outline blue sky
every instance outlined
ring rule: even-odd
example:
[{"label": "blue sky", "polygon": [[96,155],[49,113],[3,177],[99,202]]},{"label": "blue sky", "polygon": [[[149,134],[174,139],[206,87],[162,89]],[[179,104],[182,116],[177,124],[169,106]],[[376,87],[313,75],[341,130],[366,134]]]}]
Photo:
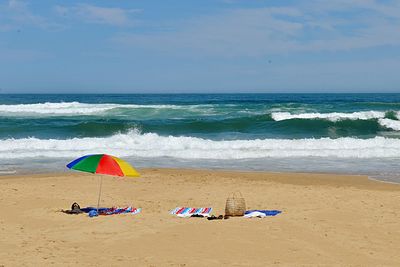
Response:
[{"label": "blue sky", "polygon": [[31,92],[49,93],[74,92],[164,93],[199,92],[400,92],[400,1],[396,0],[310,0],[306,1],[272,0],[180,0],[162,0],[46,1],[0,0],[0,91],[8,93]]}]

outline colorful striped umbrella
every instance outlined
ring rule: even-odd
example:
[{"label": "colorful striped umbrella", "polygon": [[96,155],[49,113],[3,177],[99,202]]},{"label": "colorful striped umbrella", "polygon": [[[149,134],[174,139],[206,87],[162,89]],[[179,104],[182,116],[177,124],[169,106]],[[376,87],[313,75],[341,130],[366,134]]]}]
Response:
[{"label": "colorful striped umbrella", "polygon": [[138,177],[139,173],[129,164],[123,160],[116,157],[105,154],[96,154],[94,155],[87,155],[79,158],[73,161],[66,166],[70,169],[77,170],[86,172],[116,176]]},{"label": "colorful striped umbrella", "polygon": [[[79,158],[73,161],[66,165],[69,169],[77,170],[90,173],[118,176],[136,177],[140,176],[138,172],[128,163],[123,160],[116,157],[105,154],[96,154],[92,155],[87,155]],[[97,207],[98,212],[101,195],[102,181],[103,175],[101,175],[99,191]]]}]

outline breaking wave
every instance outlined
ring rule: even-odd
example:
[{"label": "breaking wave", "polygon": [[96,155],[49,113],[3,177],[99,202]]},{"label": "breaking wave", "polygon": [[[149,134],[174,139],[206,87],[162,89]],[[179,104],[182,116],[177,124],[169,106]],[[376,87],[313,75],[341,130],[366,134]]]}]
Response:
[{"label": "breaking wave", "polygon": [[400,131],[400,121],[396,120],[395,120],[384,118],[378,120],[379,124],[384,127],[395,130],[396,131]]},{"label": "breaking wave", "polygon": [[364,120],[377,119],[384,118],[386,113],[381,111],[361,111],[363,112],[345,113],[336,113],[338,112],[330,113],[312,113],[292,114],[288,112],[280,112],[272,113],[271,116],[275,121],[289,120],[294,119],[323,119],[335,122],[342,120]]},{"label": "breaking wave", "polygon": [[150,158],[155,157],[167,157],[183,159],[243,159],[297,157],[327,157],[350,158],[379,158],[400,157],[400,139],[396,139],[381,137],[376,137],[368,139],[361,139],[346,137],[335,139],[328,138],[312,139],[266,139],[219,141],[187,136],[163,136],[153,133],[142,134],[137,131],[132,131],[126,134],[118,134],[108,137],[98,138],[76,138],[60,140],[56,139],[41,139],[35,138],[9,139],[0,140],[0,158],[7,159],[38,157],[72,158],[91,153],[109,153],[117,156]]},{"label": "breaking wave", "polygon": [[5,105],[0,105],[0,114],[23,114],[27,115],[31,114],[64,115],[90,115],[105,112],[113,109],[122,108],[136,109],[141,108],[149,108],[158,109],[162,108],[177,109],[183,108],[183,106],[173,105],[146,105],[124,104],[94,104],[75,102],[63,102],[55,103],[48,102],[44,103],[27,104]]},{"label": "breaking wave", "polygon": [[380,126],[397,131],[400,131],[400,121],[396,120],[400,117],[398,112],[394,112],[390,111],[386,112],[380,111],[359,111],[361,112],[345,113],[336,113],[338,112],[330,113],[310,113],[292,114],[288,112],[276,112],[271,114],[272,119],[276,121],[281,121],[297,119],[314,119],[327,120],[333,122],[337,122],[347,120],[377,120]]}]

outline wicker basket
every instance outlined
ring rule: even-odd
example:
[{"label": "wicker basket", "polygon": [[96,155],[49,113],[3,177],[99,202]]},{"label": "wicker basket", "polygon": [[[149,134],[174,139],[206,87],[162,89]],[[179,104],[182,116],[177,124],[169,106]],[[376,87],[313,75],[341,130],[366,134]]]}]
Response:
[{"label": "wicker basket", "polygon": [[226,203],[225,212],[225,216],[243,216],[245,212],[246,209],[245,200],[240,192],[236,192],[227,198]]}]

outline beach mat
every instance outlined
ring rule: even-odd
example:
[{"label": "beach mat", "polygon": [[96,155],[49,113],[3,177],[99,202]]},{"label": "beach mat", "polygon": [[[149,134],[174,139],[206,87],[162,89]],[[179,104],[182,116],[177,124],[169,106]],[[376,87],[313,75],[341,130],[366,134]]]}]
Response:
[{"label": "beach mat", "polygon": [[175,215],[179,217],[189,217],[193,215],[200,215],[206,217],[208,217],[213,208],[209,207],[199,208],[183,207],[177,207],[169,212],[171,213],[169,214]]},{"label": "beach mat", "polygon": [[[103,208],[99,208],[98,211],[98,215],[107,215],[124,214],[128,214],[126,213],[133,214],[137,214],[141,212],[141,208],[136,208],[129,206],[125,207],[121,207]],[[81,208],[82,211],[86,213],[90,213],[92,211],[96,211],[97,213],[97,208],[93,207],[88,207],[84,208]]]}]

